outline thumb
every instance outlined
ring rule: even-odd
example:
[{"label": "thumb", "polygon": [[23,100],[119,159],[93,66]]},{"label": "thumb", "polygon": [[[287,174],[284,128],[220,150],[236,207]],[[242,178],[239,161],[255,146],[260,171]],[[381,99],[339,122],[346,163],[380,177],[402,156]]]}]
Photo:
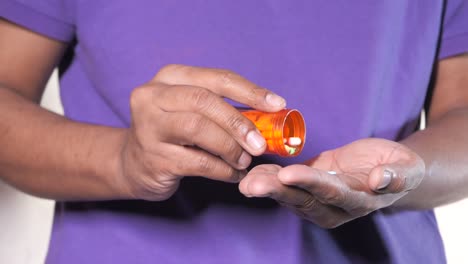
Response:
[{"label": "thumb", "polygon": [[407,172],[410,170],[404,170],[403,167],[395,164],[385,164],[376,167],[372,169],[368,181],[369,186],[374,192],[381,193],[398,193],[406,191],[412,188],[412,186],[408,186],[412,183],[406,179],[408,178]]}]

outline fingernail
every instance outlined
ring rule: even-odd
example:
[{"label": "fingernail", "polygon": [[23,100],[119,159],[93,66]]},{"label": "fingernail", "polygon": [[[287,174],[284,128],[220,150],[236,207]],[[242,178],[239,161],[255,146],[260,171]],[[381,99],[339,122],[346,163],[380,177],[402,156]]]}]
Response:
[{"label": "fingernail", "polygon": [[246,168],[250,165],[251,160],[251,156],[246,152],[244,150],[239,158],[238,163],[242,170]]},{"label": "fingernail", "polygon": [[379,190],[386,188],[390,183],[393,177],[393,173],[394,174],[392,171],[385,169],[383,172],[383,176],[381,181],[378,187]]},{"label": "fingernail", "polygon": [[286,103],[285,99],[275,94],[274,94],[271,93],[266,96],[266,101],[269,105],[277,107],[280,106],[284,107],[286,104]]},{"label": "fingernail", "polygon": [[247,142],[251,147],[255,149],[259,149],[263,148],[266,143],[266,142],[262,135],[260,135],[257,131],[253,130],[248,133],[246,138]]}]

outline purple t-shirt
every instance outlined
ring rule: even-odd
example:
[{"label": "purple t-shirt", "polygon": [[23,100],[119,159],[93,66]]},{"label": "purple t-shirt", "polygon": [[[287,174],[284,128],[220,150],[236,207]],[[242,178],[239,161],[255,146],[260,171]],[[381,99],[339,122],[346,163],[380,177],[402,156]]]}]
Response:
[{"label": "purple t-shirt", "polygon": [[[398,140],[415,130],[436,60],[468,51],[468,4],[461,0],[438,1],[434,0],[289,1],[245,0],[231,1],[111,0],[1,0],[0,16],[46,36],[72,44],[69,55],[62,66],[61,95],[66,115],[73,120],[126,128],[130,124],[129,95],[133,88],[150,80],[162,66],[173,63],[231,69],[285,97],[289,107],[299,109],[307,120],[308,138],[303,152],[298,158],[290,159],[268,156],[255,159],[256,163],[273,162],[283,165],[304,161],[327,149],[334,148],[361,138],[376,137]],[[200,178],[184,179],[178,192],[165,202],[121,201],[74,203],[58,203],[47,263],[389,263],[443,263],[445,259],[442,243],[432,211],[397,212],[388,207],[332,230],[325,230],[306,222],[267,199],[247,199],[240,194],[236,185],[210,181]]]}]

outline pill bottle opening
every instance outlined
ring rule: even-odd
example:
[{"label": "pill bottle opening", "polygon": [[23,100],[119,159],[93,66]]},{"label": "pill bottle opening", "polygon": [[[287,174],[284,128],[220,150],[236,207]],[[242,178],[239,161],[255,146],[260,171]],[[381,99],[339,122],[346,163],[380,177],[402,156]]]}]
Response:
[{"label": "pill bottle opening", "polygon": [[282,133],[284,156],[297,156],[303,149],[306,137],[306,133],[305,122],[303,117],[301,113],[297,110],[293,109],[288,111],[283,121],[282,128]]}]

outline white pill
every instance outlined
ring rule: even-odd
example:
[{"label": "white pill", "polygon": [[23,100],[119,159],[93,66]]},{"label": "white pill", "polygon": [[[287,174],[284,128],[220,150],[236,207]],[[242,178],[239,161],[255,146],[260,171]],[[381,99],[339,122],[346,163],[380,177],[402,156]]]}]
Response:
[{"label": "white pill", "polygon": [[327,170],[328,174],[335,175],[338,173],[335,171],[328,171]]},{"label": "white pill", "polygon": [[301,138],[297,137],[289,137],[287,140],[287,145],[292,146],[297,146],[301,145],[302,141]]}]

